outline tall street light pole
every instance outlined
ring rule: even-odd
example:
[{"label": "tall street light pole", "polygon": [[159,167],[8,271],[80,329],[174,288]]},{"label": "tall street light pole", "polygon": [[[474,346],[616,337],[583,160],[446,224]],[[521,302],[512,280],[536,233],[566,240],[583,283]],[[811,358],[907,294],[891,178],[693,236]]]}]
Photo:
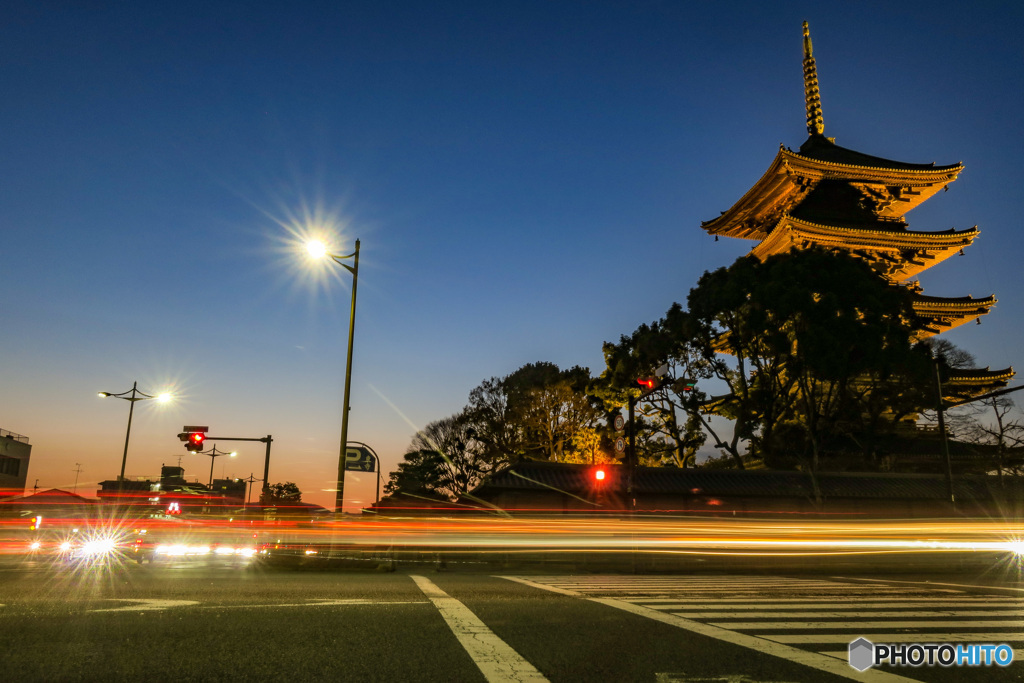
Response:
[{"label": "tall street light pole", "polygon": [[213,447],[210,451],[199,452],[201,454],[211,457],[211,467],[208,488],[212,489],[214,466],[216,457],[227,455],[233,457],[237,457],[237,452],[232,452],[218,451],[215,443]]},{"label": "tall street light pole", "polygon": [[127,455],[130,437],[130,433],[134,407],[134,403],[138,401],[155,399],[159,402],[168,402],[172,396],[168,393],[164,393],[157,395],[151,395],[137,389],[137,381],[135,381],[131,390],[118,393],[104,392],[98,392],[98,397],[114,397],[129,401],[130,407],[123,454],[120,472],[118,480],[124,482]]},{"label": "tall street light pole", "polygon": [[[336,513],[343,513],[346,447],[348,440],[348,425],[354,334],[360,241],[356,239],[354,253],[346,255],[338,255],[328,252],[323,244],[318,241],[307,242],[307,248],[311,256],[315,258],[328,257],[350,272],[353,277],[345,379],[343,401],[342,418],[336,499]],[[352,265],[342,262],[348,259],[353,259]]]}]

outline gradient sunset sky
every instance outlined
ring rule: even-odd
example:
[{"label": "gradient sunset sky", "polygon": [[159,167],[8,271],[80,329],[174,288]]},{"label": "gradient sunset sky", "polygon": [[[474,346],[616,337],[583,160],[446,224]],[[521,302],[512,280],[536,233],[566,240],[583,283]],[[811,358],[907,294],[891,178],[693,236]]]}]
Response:
[{"label": "gradient sunset sky", "polygon": [[[96,397],[96,391],[174,391],[172,405],[137,404],[126,474],[153,477],[180,458],[188,476],[207,481],[209,459],[186,453],[175,435],[185,423],[209,425],[214,436],[275,437],[270,481],[295,481],[308,501],[333,507],[351,280],[342,268],[313,269],[294,247],[306,235],[325,235],[340,254],[362,240],[350,438],[369,443],[383,456],[385,482],[417,428],[458,411],[478,383],[538,360],[603,370],[601,345],[659,317],[689,291],[703,271],[729,264],[755,243],[707,236],[698,226],[731,206],[766,170],[781,143],[795,149],[805,140],[801,22],[811,23],[827,134],[844,147],[900,161],[966,164],[959,180],[907,216],[913,230],[981,227],[974,246],[920,276],[927,295],[996,295],[1000,302],[980,326],[966,325],[946,337],[975,354],[981,366],[1024,368],[1022,283],[1024,12],[1018,3],[387,2],[138,2],[10,0],[0,12],[0,230],[3,236],[0,427],[29,437],[33,450],[28,486],[71,488],[81,462],[78,492],[89,495],[119,471],[129,404]],[[264,446],[221,444],[241,455],[216,462],[216,476],[262,474]],[[353,507],[373,502],[374,478],[349,474],[346,502]]]}]

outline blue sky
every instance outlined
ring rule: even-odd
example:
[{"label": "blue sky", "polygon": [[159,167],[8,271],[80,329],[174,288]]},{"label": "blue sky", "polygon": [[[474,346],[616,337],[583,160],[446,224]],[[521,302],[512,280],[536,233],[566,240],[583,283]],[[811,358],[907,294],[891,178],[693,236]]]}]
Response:
[{"label": "blue sky", "polygon": [[[982,228],[971,249],[921,275],[926,294],[946,296],[997,294],[993,315],[947,335],[991,367],[1022,366],[1020,275],[1022,57],[1018,34],[1024,13],[1016,4],[931,3],[927,8],[889,3],[477,2],[14,2],[6,3],[0,28],[0,229],[3,235],[0,427],[29,436],[34,450],[28,485],[70,487],[81,462],[80,492],[118,474],[128,404],[95,398],[95,391],[175,390],[174,405],[138,404],[126,473],[152,476],[181,457],[188,474],[206,481],[210,461],[185,452],[175,436],[183,424],[208,424],[215,436],[275,436],[271,481],[295,480],[310,501],[330,505],[338,446],[351,277],[343,271],[313,273],[288,245],[293,234],[326,233],[338,253],[362,243],[350,434],[381,453],[387,478],[417,427],[460,410],[474,385],[537,360],[602,369],[601,344],[659,317],[686,294],[703,271],[729,264],[754,243],[709,238],[698,226],[733,204],[764,172],[781,143],[796,149],[805,139],[800,22],[811,22],[827,133],[844,146],[891,159],[967,166],[958,181],[908,216],[912,229]],[[261,443],[218,461],[216,476],[262,473]],[[372,501],[373,479],[347,483],[350,505]]]}]

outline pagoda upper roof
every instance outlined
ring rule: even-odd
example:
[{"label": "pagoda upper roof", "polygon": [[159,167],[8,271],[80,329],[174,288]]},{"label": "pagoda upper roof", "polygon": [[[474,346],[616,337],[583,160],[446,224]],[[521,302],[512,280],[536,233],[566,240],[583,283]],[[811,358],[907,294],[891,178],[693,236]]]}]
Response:
[{"label": "pagoda upper roof", "polygon": [[791,213],[822,180],[828,179],[846,182],[863,196],[864,202],[875,217],[902,225],[902,216],[955,180],[963,167],[960,163],[944,166],[898,162],[868,155],[840,147],[824,137],[812,135],[797,153],[782,146],[766,172],[733,206],[716,218],[702,223],[702,227],[710,234],[761,240],[765,238],[783,215]]},{"label": "pagoda upper roof", "polygon": [[958,231],[954,229],[935,232],[909,231],[902,224],[889,221],[877,221],[867,224],[825,225],[783,214],[764,239],[750,253],[762,260],[774,254],[787,252],[793,249],[815,246],[831,249],[843,249],[868,260],[877,266],[888,279],[895,281],[905,280],[959,252],[963,248],[971,244],[980,232],[977,227]]},{"label": "pagoda upper roof", "polygon": [[953,169],[962,170],[962,163],[948,166],[936,166],[935,162],[925,163],[911,163],[898,161],[870,155],[839,146],[832,139],[819,135],[811,135],[800,147],[799,154],[810,159],[852,167],[914,171],[932,171],[941,169],[948,170]]}]

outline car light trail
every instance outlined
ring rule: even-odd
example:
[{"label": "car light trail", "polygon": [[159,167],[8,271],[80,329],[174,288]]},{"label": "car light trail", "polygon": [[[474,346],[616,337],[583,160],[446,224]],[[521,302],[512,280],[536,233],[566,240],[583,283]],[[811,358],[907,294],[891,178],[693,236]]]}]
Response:
[{"label": "car light trail", "polygon": [[[870,554],[990,552],[1024,556],[1024,524],[992,520],[773,520],[656,516],[634,517],[463,517],[349,518],[325,523],[241,520],[175,520],[173,524],[155,520],[49,522],[47,538],[20,525],[0,521],[0,554],[53,553],[99,558],[120,551],[145,550],[171,557],[210,555],[252,557],[264,549],[322,556],[336,550],[377,548],[444,549],[461,552],[641,552],[645,553],[778,555],[801,554]],[[71,527],[83,526],[82,533],[73,533]]]}]

